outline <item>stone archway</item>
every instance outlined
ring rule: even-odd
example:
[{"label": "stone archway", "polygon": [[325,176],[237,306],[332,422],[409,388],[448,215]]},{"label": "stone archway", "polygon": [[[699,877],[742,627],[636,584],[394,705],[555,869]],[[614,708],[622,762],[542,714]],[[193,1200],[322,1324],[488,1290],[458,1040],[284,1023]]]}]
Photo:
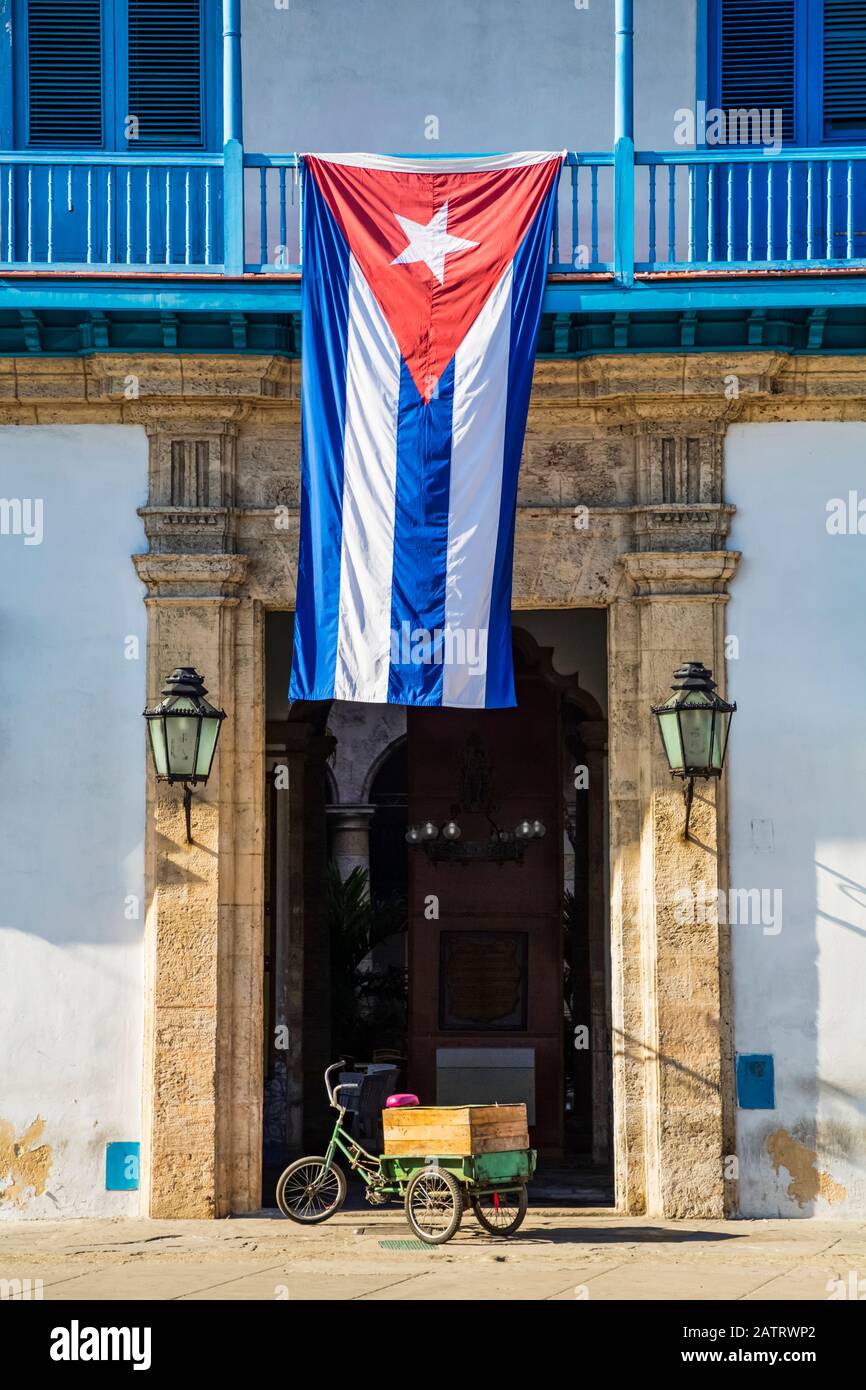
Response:
[{"label": "stone archway", "polygon": [[[521,608],[608,607],[611,975],[616,1205],[623,1212],[716,1217],[725,1212],[724,1156],[733,1151],[731,1060],[728,1027],[728,946],[724,931],[705,923],[684,930],[675,917],[680,894],[725,885],[725,797],[702,793],[693,813],[694,841],[682,841],[680,796],[669,779],[649,711],[683,658],[704,660],[724,688],[724,604],[738,556],[723,547],[732,508],[723,503],[722,446],[726,421],[764,395],[777,360],[755,353],[724,364],[741,379],[738,402],[727,402],[706,362],[697,376],[687,358],[611,358],[538,364],[530,409],[516,527],[514,607]],[[283,502],[285,471],[296,472],[299,429],[294,363],[249,359],[184,365],[184,380],[196,379],[196,401],[156,400],[138,407],[151,440],[150,498],[143,512],[151,550],[135,560],[149,595],[148,691],[152,698],[166,670],[187,659],[203,669],[214,697],[229,713],[213,779],[194,807],[195,846],[186,847],[175,798],[149,790],[146,866],[148,887],[144,1145],[145,1208],[153,1215],[213,1216],[258,1206],[261,1145],[261,1024],[264,756],[262,640],[265,608],[292,608],[298,511]],[[172,452],[204,441],[209,462],[208,492],[179,506],[171,494]]]}]

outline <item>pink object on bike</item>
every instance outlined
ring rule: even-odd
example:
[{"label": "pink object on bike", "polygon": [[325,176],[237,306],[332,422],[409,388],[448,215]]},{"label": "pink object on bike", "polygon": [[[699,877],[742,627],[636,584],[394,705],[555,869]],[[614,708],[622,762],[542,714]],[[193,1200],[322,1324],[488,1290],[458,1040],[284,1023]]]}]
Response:
[{"label": "pink object on bike", "polygon": [[410,1093],[397,1093],[388,1097],[386,1101],[386,1108],[418,1106],[419,1102],[417,1095]]}]

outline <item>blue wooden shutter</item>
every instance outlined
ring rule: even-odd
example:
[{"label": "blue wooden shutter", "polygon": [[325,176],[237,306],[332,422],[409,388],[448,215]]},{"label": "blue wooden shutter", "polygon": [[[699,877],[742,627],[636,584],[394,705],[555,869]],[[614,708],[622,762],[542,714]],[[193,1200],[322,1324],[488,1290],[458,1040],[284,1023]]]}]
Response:
[{"label": "blue wooden shutter", "polygon": [[721,0],[721,77],[720,104],[724,110],[757,108],[782,111],[782,139],[793,142],[795,134],[795,0]]},{"label": "blue wooden shutter", "polygon": [[28,140],[30,145],[58,147],[99,147],[103,141],[101,11],[101,0],[29,0],[27,11],[27,84]]},{"label": "blue wooden shutter", "polygon": [[843,138],[862,134],[866,128],[866,4],[861,0],[824,0],[824,44],[823,99],[824,137]]},{"label": "blue wooden shutter", "polygon": [[128,72],[129,114],[138,117],[138,139],[130,144],[166,147],[195,147],[203,144],[202,79],[202,25],[201,0],[129,0],[128,23]]}]

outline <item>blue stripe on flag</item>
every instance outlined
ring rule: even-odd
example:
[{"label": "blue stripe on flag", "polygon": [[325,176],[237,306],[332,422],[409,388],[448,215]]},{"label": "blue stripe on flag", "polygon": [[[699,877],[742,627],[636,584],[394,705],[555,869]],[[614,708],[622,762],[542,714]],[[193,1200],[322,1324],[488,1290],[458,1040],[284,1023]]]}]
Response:
[{"label": "blue stripe on flag", "polygon": [[345,421],[349,258],[348,246],[313,178],[304,175],[304,239],[305,257],[302,293],[304,336],[302,360],[302,397],[301,522],[294,638],[289,700],[333,698],[339,617],[343,487],[343,446]]},{"label": "blue stripe on flag", "polygon": [[404,361],[401,368],[395,510],[391,624],[391,659],[388,690],[388,703],[436,706],[442,703],[443,669],[443,639],[445,619],[451,436],[454,384],[453,359],[437,384],[436,393],[425,406]]},{"label": "blue stripe on flag", "polygon": [[544,267],[548,258],[558,183],[556,179],[515,256],[513,266],[512,313],[503,470],[499,524],[492,588],[488,643],[486,697],[486,708],[508,707],[516,704],[513,672],[511,602],[517,484],[530,396],[545,279]]}]

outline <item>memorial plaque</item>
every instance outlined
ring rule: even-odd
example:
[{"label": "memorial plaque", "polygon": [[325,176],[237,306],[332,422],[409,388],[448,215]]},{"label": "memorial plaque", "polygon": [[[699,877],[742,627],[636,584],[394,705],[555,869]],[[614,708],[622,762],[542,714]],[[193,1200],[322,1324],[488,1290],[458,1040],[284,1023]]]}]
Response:
[{"label": "memorial plaque", "polygon": [[458,1031],[524,1031],[527,1026],[527,980],[528,934],[524,932],[486,931],[481,932],[443,931],[441,935],[439,1008],[441,1029]]}]

